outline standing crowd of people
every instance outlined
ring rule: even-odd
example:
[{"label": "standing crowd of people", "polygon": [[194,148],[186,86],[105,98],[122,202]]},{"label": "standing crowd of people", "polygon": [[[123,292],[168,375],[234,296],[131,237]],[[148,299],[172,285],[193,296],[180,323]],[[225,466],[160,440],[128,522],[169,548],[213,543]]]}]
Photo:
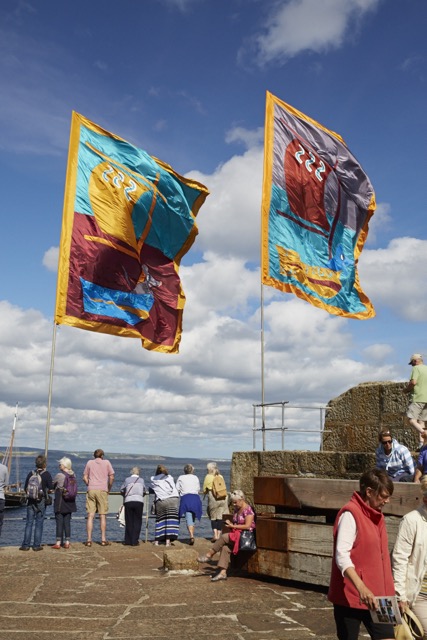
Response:
[{"label": "standing crowd of people", "polygon": [[[202,499],[207,498],[207,512],[212,528],[212,542],[220,542],[223,525],[223,514],[229,513],[229,496],[224,479],[215,462],[209,462],[202,489],[192,464],[185,465],[182,474],[175,481],[164,465],[159,465],[147,484],[141,476],[139,466],[132,467],[129,476],[124,479],[119,491],[123,498],[125,529],[123,545],[138,546],[141,533],[145,495],[153,494],[152,513],[155,517],[154,545],[164,544],[169,547],[179,536],[180,520],[184,517],[189,536],[189,545],[194,545],[196,524],[202,517]],[[23,541],[19,549],[23,551],[39,551],[43,549],[42,540],[46,509],[52,502],[56,525],[56,539],[51,549],[69,549],[71,544],[71,515],[77,511],[76,503],[78,483],[70,458],[64,457],[58,461],[59,470],[53,478],[47,467],[46,456],[38,455],[35,460],[35,467],[26,477],[24,487],[27,496],[26,517]],[[101,546],[111,545],[107,537],[107,515],[109,511],[108,497],[115,479],[115,472],[110,461],[106,459],[103,449],[96,449],[91,460],[86,463],[83,473],[83,481],[86,486],[86,538],[84,545],[91,548],[93,541],[94,520],[97,513],[100,527]],[[9,482],[7,467],[0,463],[0,535],[3,522],[5,497],[4,488]]]}]

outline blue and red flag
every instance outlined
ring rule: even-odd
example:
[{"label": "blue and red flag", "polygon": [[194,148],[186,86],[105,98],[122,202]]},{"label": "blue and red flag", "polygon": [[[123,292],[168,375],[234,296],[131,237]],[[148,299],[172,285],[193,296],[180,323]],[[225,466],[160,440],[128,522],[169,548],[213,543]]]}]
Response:
[{"label": "blue and red flag", "polygon": [[262,252],[261,259],[262,283],[295,295],[333,314],[358,319],[367,319],[376,315],[373,306],[360,287],[357,269],[357,263],[368,233],[368,223],[376,208],[374,191],[369,179],[340,136],[267,92],[266,112],[262,217]]},{"label": "blue and red flag", "polygon": [[198,232],[195,217],[209,192],[205,186],[179,175],[168,165],[74,112],[72,119],[59,259],[55,322],[94,331],[141,339],[143,348],[165,352],[177,352],[182,332],[182,317],[185,299],[178,272],[181,259],[193,243]]}]

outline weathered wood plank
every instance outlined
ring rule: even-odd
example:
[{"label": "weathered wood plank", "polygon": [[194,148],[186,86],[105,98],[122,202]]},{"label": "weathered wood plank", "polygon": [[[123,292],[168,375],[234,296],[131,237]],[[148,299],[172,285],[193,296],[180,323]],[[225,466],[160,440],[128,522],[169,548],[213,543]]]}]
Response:
[{"label": "weathered wood plank", "polygon": [[268,549],[280,551],[292,551],[317,555],[331,556],[333,544],[333,529],[332,525],[282,519],[257,518],[257,544],[258,548]]},{"label": "weathered wood plank", "polygon": [[[332,557],[333,547],[333,526],[325,523],[308,522],[303,520],[295,520],[284,518],[265,517],[261,516],[257,520],[257,547],[276,551],[305,553]],[[394,545],[401,518],[394,516],[386,516],[386,525],[390,552]]]},{"label": "weathered wood plank", "polygon": [[[288,508],[298,508],[302,514],[304,509],[317,510],[338,510],[347,502],[354,490],[358,490],[359,484],[357,480],[341,480],[318,478],[306,478],[278,476],[254,477],[254,500],[256,504],[280,506]],[[393,495],[389,502],[383,509],[384,514],[401,516],[418,507],[422,501],[422,496],[419,485],[411,483],[395,483]]]},{"label": "weathered wood plank", "polygon": [[325,586],[329,586],[331,567],[331,558],[329,557],[304,554],[293,552],[283,552],[264,549],[258,549],[256,553],[248,559],[247,566],[249,572],[261,575]]}]

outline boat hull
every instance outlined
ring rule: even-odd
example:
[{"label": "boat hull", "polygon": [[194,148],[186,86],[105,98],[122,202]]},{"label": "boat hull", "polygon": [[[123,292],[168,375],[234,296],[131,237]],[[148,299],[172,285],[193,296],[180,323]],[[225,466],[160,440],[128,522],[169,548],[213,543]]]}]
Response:
[{"label": "boat hull", "polygon": [[18,491],[14,492],[5,490],[5,507],[14,507],[12,508],[22,507],[26,506],[27,502],[27,497],[25,491]]}]

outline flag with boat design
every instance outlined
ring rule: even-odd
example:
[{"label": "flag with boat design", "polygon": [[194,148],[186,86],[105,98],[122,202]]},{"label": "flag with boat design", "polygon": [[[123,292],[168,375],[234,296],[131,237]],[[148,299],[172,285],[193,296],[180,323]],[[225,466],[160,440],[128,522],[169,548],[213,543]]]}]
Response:
[{"label": "flag with boat design", "polygon": [[368,177],[339,134],[332,131],[267,92],[265,127],[264,172],[262,206],[262,254],[261,259],[262,283],[285,292],[289,292],[332,314],[359,319],[366,319],[375,316],[374,308],[360,286],[357,268],[358,259],[367,237],[369,221],[375,210],[375,193]]},{"label": "flag with boat design", "polygon": [[193,243],[198,232],[195,218],[209,192],[204,185],[179,175],[170,166],[73,111],[72,120],[59,259],[55,322],[94,331],[141,339],[143,348],[164,352],[177,352],[182,332],[182,317],[185,299],[179,276],[179,263]]}]

